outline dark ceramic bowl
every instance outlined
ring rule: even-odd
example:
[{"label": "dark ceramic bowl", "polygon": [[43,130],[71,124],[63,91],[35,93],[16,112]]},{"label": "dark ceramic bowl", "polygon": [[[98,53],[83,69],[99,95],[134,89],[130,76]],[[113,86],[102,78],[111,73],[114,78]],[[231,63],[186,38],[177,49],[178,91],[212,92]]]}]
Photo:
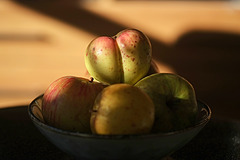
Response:
[{"label": "dark ceramic bowl", "polygon": [[95,135],[91,134],[86,134],[66,131],[52,127],[44,123],[43,118],[41,113],[42,95],[32,101],[28,109],[29,115],[34,124],[46,138],[60,149],[65,152],[77,158],[82,160],[86,159],[91,160],[101,159],[105,160],[128,159],[136,159],[140,160],[147,159],[159,159],[168,155],[181,148],[190,141],[193,137],[197,135],[201,129],[205,126],[210,119],[211,115],[211,111],[209,107],[205,104],[198,100],[199,114],[199,118],[197,123],[192,127],[177,131],[163,134],[162,133],[142,135],[130,135],[108,136]]}]

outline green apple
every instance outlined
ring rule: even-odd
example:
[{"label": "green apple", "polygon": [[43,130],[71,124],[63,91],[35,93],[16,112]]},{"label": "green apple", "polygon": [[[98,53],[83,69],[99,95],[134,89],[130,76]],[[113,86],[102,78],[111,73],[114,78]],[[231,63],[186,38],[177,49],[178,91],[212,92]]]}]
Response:
[{"label": "green apple", "polygon": [[196,118],[198,110],[197,102],[195,92],[193,87],[187,80],[180,76],[176,74],[168,73],[157,73],[146,77],[142,79],[138,82],[135,85],[149,95],[153,101],[155,106],[155,123],[153,127],[153,132],[168,132],[183,129],[192,125],[194,125]]},{"label": "green apple", "polygon": [[85,64],[88,71],[90,75],[100,82],[110,84],[123,83],[134,84],[139,80],[146,75],[150,67],[152,56],[152,51],[151,44],[147,36],[140,31],[135,29],[125,29],[116,35],[112,37],[104,36],[98,37],[90,42],[86,50],[85,59]]},{"label": "green apple", "polygon": [[149,96],[138,88],[131,85],[121,83],[123,84],[114,84],[107,87],[98,95],[96,99],[94,104],[93,109],[91,116],[90,124],[92,132],[96,134],[107,135],[115,135],[138,134],[143,134],[148,133],[151,131],[154,121],[154,105],[152,101]]},{"label": "green apple", "polygon": [[70,76],[66,76],[60,78],[56,80],[49,86],[45,92],[43,97],[42,108],[42,112],[45,122],[50,125],[54,127],[59,128],[64,130],[82,132],[87,133],[91,133],[90,126],[90,117],[91,115],[90,110],[92,109],[94,101],[96,97],[101,91],[105,86],[102,84],[94,81],[79,77]]}]

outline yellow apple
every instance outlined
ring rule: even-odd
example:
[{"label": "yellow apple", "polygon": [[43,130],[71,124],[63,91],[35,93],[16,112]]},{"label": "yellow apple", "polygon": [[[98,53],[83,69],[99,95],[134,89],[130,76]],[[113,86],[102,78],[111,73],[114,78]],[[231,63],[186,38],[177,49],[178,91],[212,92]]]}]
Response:
[{"label": "yellow apple", "polygon": [[93,107],[93,111],[92,111],[90,124],[92,132],[96,134],[107,135],[115,135],[136,134],[145,134],[150,132],[152,128],[154,121],[154,105],[152,101],[149,96],[138,88],[128,84],[115,84],[107,87],[98,95],[96,99]]}]

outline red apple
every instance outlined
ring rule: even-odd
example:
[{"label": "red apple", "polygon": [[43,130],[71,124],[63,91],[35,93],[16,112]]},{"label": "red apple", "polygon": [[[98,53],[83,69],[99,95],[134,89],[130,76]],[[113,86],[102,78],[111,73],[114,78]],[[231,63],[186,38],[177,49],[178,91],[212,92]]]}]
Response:
[{"label": "red apple", "polygon": [[79,77],[70,76],[66,76],[58,79],[51,84],[45,92],[43,97],[42,110],[43,117],[47,124],[57,128],[70,131],[74,131],[87,133],[91,133],[90,126],[90,114],[91,116],[90,110],[92,109],[94,101],[99,92],[105,87],[103,84],[94,81]]}]

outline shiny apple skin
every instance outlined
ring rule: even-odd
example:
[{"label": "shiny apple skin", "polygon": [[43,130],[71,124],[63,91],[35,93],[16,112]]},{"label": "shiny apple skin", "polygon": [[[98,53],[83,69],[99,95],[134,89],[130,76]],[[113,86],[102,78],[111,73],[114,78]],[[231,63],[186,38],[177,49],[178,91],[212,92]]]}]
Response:
[{"label": "shiny apple skin", "polygon": [[119,83],[123,81],[123,74],[121,58],[120,52],[117,44],[115,40],[111,37],[101,36],[103,37],[98,37],[95,39],[88,45],[85,57],[85,64],[88,71],[90,75],[94,77],[97,80],[101,82],[111,84],[115,83]]},{"label": "shiny apple skin", "polygon": [[118,46],[119,47],[122,59],[122,65],[124,76],[123,75],[123,80],[125,83],[134,84],[139,80],[146,75],[150,67],[152,58],[152,51],[151,44],[148,38],[148,37],[138,30],[134,29],[127,29],[120,32],[116,35],[116,39]]},{"label": "shiny apple skin", "polygon": [[155,123],[153,127],[153,132],[169,132],[183,129],[195,125],[196,117],[198,110],[196,98],[195,91],[192,85],[187,80],[180,76],[176,74],[170,73],[157,73],[146,77],[137,82],[135,86],[139,88],[149,95],[149,97],[153,100],[155,107]]},{"label": "shiny apple skin", "polygon": [[128,84],[115,84],[105,88],[97,97],[94,105],[90,123],[92,132],[95,134],[106,135],[120,135],[139,134],[143,134],[150,133],[154,122],[154,105],[152,101],[149,96],[138,88]]},{"label": "shiny apple skin", "polygon": [[85,56],[85,61],[86,67],[91,76],[92,76],[99,81],[103,83],[111,84],[122,83],[134,84],[135,83],[147,74],[151,64],[152,54],[152,49],[151,44],[147,36],[140,31],[135,29],[126,29],[111,37],[104,36],[98,37],[92,41],[90,43],[87,48]]},{"label": "shiny apple skin", "polygon": [[90,133],[90,114],[91,116],[90,110],[92,109],[94,101],[99,92],[105,87],[103,84],[92,81],[84,78],[71,76],[67,76],[59,78],[55,81],[49,86],[45,92],[43,97],[42,110],[43,117],[47,124],[57,128],[69,131],[75,131],[85,133]]}]

